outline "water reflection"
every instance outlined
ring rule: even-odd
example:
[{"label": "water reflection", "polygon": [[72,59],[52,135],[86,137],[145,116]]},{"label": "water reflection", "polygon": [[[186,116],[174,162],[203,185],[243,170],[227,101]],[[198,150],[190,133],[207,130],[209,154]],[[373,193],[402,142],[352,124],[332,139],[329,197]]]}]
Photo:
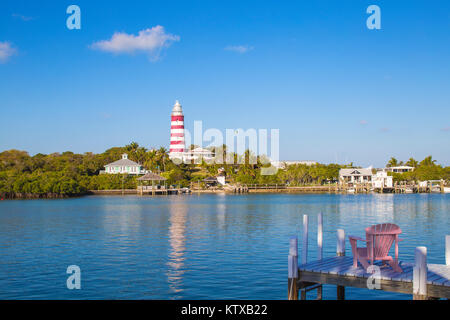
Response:
[{"label": "water reflection", "polygon": [[348,218],[359,219],[359,220],[364,217],[370,224],[375,224],[389,222],[393,222],[395,219],[394,212],[395,214],[394,195],[388,194],[379,195],[375,194],[376,195],[345,195],[338,198],[339,200],[338,212],[339,222],[342,217],[347,223],[354,221]]},{"label": "water reflection", "polygon": [[168,268],[167,273],[169,287],[172,292],[179,293],[183,291],[182,284],[182,277],[185,272],[184,266],[186,246],[185,247],[186,237],[186,222],[187,208],[186,203],[171,201],[169,207],[169,220],[170,224],[168,233],[170,249],[169,254],[169,259],[167,263]]},{"label": "water reflection", "polygon": [[374,223],[378,223],[393,222],[394,220],[394,194],[385,194],[383,195],[375,195],[373,196],[369,205],[371,210],[371,214],[375,217]]},{"label": "water reflection", "polygon": [[226,205],[222,203],[218,203],[216,207],[217,213],[217,218],[218,222],[217,224],[219,229],[222,230],[224,229],[225,225],[226,209]]},{"label": "water reflection", "polygon": [[[157,197],[89,197],[49,201],[0,201],[0,299],[112,299],[225,299],[286,299],[286,256],[289,245],[288,239],[293,235],[301,236],[303,214],[309,215],[310,239],[309,259],[313,260],[317,255],[316,244],[317,214],[322,211],[324,226],[323,252],[325,257],[336,255],[336,229],[343,228],[347,235],[364,236],[364,228],[376,223],[393,222],[401,226],[400,260],[414,262],[414,251],[416,246],[427,246],[429,263],[445,263],[445,236],[450,232],[450,194],[408,194],[396,195],[272,194],[216,195]],[[69,264],[79,264],[85,274],[83,289],[76,292],[65,288],[66,277],[64,271]],[[410,299],[410,295],[401,295],[373,290],[348,289],[347,299]],[[336,299],[336,289],[332,286],[325,286],[324,299]],[[346,253],[351,256],[350,247],[346,236]]]}]

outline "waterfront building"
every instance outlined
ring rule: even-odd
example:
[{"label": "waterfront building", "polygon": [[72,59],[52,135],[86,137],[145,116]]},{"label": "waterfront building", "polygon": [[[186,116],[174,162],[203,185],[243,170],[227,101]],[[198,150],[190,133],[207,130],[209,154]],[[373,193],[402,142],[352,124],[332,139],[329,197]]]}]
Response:
[{"label": "waterfront building", "polygon": [[271,165],[276,168],[279,169],[284,169],[289,166],[293,165],[297,165],[302,164],[300,165],[305,165],[310,166],[315,165],[318,163],[316,161],[306,160],[286,160],[284,161],[271,161]]},{"label": "waterfront building", "polygon": [[170,141],[169,158],[183,158],[185,151],[185,142],[184,121],[184,117],[181,105],[177,99],[172,109],[171,118]]},{"label": "waterfront building", "polygon": [[218,183],[218,181],[216,177],[208,177],[204,179],[203,180],[203,181],[206,187],[213,187],[217,185]]},{"label": "waterfront building", "polygon": [[[148,191],[152,191],[160,189],[165,190],[166,188],[166,181],[167,179],[161,176],[151,172],[147,172],[143,177],[137,178],[138,182],[137,190],[139,194],[143,195],[144,192]],[[151,183],[151,185],[148,184]]]},{"label": "waterfront building", "polygon": [[375,188],[381,188],[379,189],[386,188],[392,188],[393,186],[393,177],[388,175],[386,171],[379,171],[374,175],[372,177],[372,186]]},{"label": "waterfront building", "polygon": [[211,150],[199,147],[198,147],[191,150],[186,151],[183,155],[183,159],[188,162],[192,161],[196,161],[200,159],[207,161],[214,159],[214,154]]},{"label": "waterfront building", "polygon": [[400,173],[410,172],[414,170],[414,167],[408,166],[397,166],[393,167],[389,167],[385,168],[385,171],[389,172]]},{"label": "waterfront building", "polygon": [[352,168],[350,169],[340,169],[339,174],[339,179],[341,183],[368,183],[372,182],[372,168],[362,168],[354,169],[356,168]]},{"label": "waterfront building", "polygon": [[116,161],[109,164],[105,165],[105,171],[100,173],[113,174],[133,174],[137,175],[144,174],[147,172],[143,167],[143,166],[133,161],[128,159],[128,155],[124,153],[123,155],[122,153],[122,159]]}]

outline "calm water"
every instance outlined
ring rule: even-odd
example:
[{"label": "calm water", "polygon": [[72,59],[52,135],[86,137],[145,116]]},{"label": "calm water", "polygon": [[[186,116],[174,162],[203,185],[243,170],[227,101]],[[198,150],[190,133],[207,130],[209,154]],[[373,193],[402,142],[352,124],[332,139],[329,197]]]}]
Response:
[{"label": "calm water", "polygon": [[[432,263],[444,263],[444,236],[450,233],[450,194],[392,195],[296,195],[281,194],[253,195],[195,195],[156,197],[113,196],[109,197],[94,196],[74,199],[50,200],[0,201],[0,299],[287,299],[287,259],[289,236],[300,233],[303,214],[308,214],[310,222],[309,259],[315,259],[316,253],[317,212],[324,213],[324,256],[336,255],[336,229],[343,228],[346,233],[363,236],[365,227],[375,223],[394,222],[402,228],[405,241],[400,244],[400,259],[413,261],[414,247],[428,246],[428,260]],[[409,295],[394,294],[347,288],[346,297],[350,299],[411,299]],[[75,264],[81,268],[82,290],[66,289],[67,267]],[[336,299],[335,286],[325,286],[324,299]],[[347,240],[347,255],[351,254]]]}]

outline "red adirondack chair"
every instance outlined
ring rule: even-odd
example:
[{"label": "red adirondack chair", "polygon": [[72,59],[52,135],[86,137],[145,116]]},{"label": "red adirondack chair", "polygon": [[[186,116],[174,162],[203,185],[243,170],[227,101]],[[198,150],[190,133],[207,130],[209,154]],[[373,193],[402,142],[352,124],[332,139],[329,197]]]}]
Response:
[{"label": "red adirondack chair", "polygon": [[[373,265],[375,260],[382,260],[383,263],[388,262],[391,267],[397,272],[403,272],[398,263],[398,241],[403,241],[397,237],[402,232],[399,226],[389,223],[380,224],[374,225],[365,229],[366,233],[366,238],[365,240],[361,238],[353,236],[349,236],[350,243],[352,248],[353,258],[353,265],[356,269],[359,261],[367,272],[368,265]],[[392,245],[395,241],[395,259],[388,255]],[[357,247],[357,241],[361,241],[366,242],[366,247]]]}]

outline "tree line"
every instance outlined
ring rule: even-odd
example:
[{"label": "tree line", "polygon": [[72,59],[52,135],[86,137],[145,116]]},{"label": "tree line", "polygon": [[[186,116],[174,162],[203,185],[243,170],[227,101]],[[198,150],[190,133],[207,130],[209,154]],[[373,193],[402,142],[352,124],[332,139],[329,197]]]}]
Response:
[{"label": "tree line", "polygon": [[[337,181],[339,177],[339,170],[343,168],[351,168],[354,164],[318,164],[310,165],[300,164],[290,165],[272,175],[265,175],[261,169],[270,167],[270,163],[263,157],[254,155],[248,149],[242,156],[235,153],[227,152],[226,146],[217,147],[212,150],[216,155],[221,155],[224,159],[232,157],[232,163],[217,164],[213,161],[208,163],[203,161],[199,164],[186,163],[176,164],[170,159],[167,149],[162,147],[158,149],[147,149],[134,142],[122,147],[113,147],[102,153],[96,154],[89,152],[78,154],[69,151],[61,153],[43,154],[39,153],[31,157],[26,151],[14,150],[8,150],[0,153],[0,194],[1,198],[24,197],[51,197],[83,195],[92,190],[133,189],[137,186],[137,177],[133,175],[111,174],[100,174],[105,165],[120,159],[123,153],[127,153],[130,160],[140,163],[146,169],[163,176],[167,179],[167,184],[187,187],[192,183],[200,183],[207,177],[216,176],[220,168],[224,172],[231,183],[242,184],[287,184],[293,186],[323,184]],[[450,179],[450,167],[439,166],[431,156],[419,162],[411,158],[405,163],[394,158],[390,159],[387,166],[395,166],[403,164],[415,167],[414,171],[401,174],[393,173],[394,180],[398,181]]]},{"label": "tree line", "polygon": [[445,167],[436,163],[432,156],[428,156],[421,161],[418,161],[411,157],[408,161],[400,161],[393,157],[389,160],[386,166],[389,167],[403,166],[407,166],[414,167],[414,170],[412,171],[401,173],[388,173],[393,176],[393,180],[398,182],[402,181],[409,182],[413,182],[431,180],[442,180],[450,181],[450,166]]}]

